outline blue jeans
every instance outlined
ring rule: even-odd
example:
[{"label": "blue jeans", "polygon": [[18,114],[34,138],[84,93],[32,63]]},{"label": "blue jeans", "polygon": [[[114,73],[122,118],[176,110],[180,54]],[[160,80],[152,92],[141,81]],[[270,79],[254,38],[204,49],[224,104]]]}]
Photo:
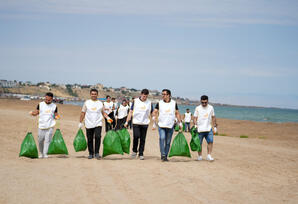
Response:
[{"label": "blue jeans", "polygon": [[199,133],[199,137],[201,145],[202,145],[203,139],[204,137],[208,144],[211,143],[213,143],[213,133],[212,129],[208,132],[201,132]]},{"label": "blue jeans", "polygon": [[166,156],[167,157],[170,147],[172,137],[174,129],[175,128],[163,128],[159,127],[159,131],[160,139],[159,138],[160,144],[160,151],[162,156]]}]

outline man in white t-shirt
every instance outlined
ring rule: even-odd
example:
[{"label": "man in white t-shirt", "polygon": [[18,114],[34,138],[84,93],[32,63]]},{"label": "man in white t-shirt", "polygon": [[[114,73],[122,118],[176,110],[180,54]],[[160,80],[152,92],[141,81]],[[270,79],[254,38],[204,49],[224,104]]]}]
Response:
[{"label": "man in white t-shirt", "polygon": [[53,93],[49,92],[45,94],[45,99],[44,101],[39,103],[36,110],[30,112],[31,116],[35,116],[39,115],[38,131],[38,135],[39,149],[40,153],[39,158],[48,158],[48,154],[47,156],[49,146],[51,141],[54,127],[56,123],[55,119],[59,119],[57,107],[53,102],[52,104],[53,98]]},{"label": "man in white t-shirt", "polygon": [[[101,140],[102,122],[103,116],[109,120],[109,118],[107,114],[103,111],[103,106],[102,102],[97,99],[98,95],[98,90],[94,89],[90,89],[90,97],[91,99],[85,101],[81,112],[80,119],[79,128],[83,128],[83,120],[85,119],[84,125],[85,123],[86,132],[88,144],[88,148],[89,154],[88,159],[96,158],[99,159],[101,158],[99,154],[100,144]],[[94,137],[95,139],[95,149],[94,146]]]},{"label": "man in white t-shirt", "polygon": [[113,124],[115,121],[114,114],[113,110],[114,112],[115,106],[114,108],[114,104],[111,100],[111,98],[108,94],[106,97],[106,101],[103,103],[104,107],[104,111],[108,116],[111,120],[112,118],[112,123],[110,123],[106,118],[105,121],[105,128],[106,132],[112,129],[113,129]]},{"label": "man in white t-shirt", "polygon": [[185,129],[186,132],[190,132],[190,123],[192,118],[192,114],[188,108],[187,107],[186,112],[184,115]]},{"label": "man in white t-shirt", "polygon": [[[209,104],[208,103],[208,96],[204,95],[202,96],[201,97],[201,105],[197,106],[194,113],[194,121],[195,127],[196,127],[199,134],[199,137],[201,145],[204,137],[207,142],[207,159],[208,161],[212,161],[214,160],[211,156],[213,145],[213,137],[212,124],[214,128],[213,129],[215,134],[217,131],[217,126],[216,119],[213,106]],[[202,149],[198,154],[198,161],[202,160]]]},{"label": "man in white t-shirt", "polygon": [[115,118],[117,122],[116,125],[116,130],[118,130],[124,128],[124,125],[125,123],[130,109],[126,99],[123,99],[122,102],[122,104],[118,107],[116,111],[116,115]]},{"label": "man in white t-shirt", "polygon": [[148,126],[150,122],[150,118],[149,118],[153,110],[152,107],[151,101],[147,99],[149,94],[149,90],[144,88],[141,92],[141,96],[138,98],[134,99],[128,116],[126,121],[124,125],[126,127],[128,126],[128,122],[132,117],[133,131],[133,151],[131,157],[134,158],[138,155],[136,154],[139,153],[139,156],[140,160],[144,160],[143,152],[144,152],[145,147],[145,143]]},{"label": "man in white t-shirt", "polygon": [[161,158],[162,161],[168,161],[168,159],[167,159],[170,148],[171,141],[174,130],[175,119],[176,117],[179,124],[181,130],[182,126],[182,125],[177,103],[172,99],[171,98],[171,91],[168,89],[163,89],[162,92],[162,100],[161,100],[156,104],[152,119],[154,121],[153,128],[154,130],[155,128],[155,119],[158,115],[158,129],[160,138],[159,139]]}]

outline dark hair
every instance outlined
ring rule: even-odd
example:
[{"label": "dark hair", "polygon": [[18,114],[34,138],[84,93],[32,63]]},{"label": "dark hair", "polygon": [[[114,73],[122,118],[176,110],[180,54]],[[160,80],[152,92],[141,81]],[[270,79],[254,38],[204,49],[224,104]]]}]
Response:
[{"label": "dark hair", "polygon": [[113,100],[117,99],[113,97],[112,100]]},{"label": "dark hair", "polygon": [[141,92],[141,94],[148,95],[149,94],[149,90],[147,89],[143,89]]},{"label": "dark hair", "polygon": [[127,102],[126,98],[125,100],[124,98],[122,101],[123,104],[123,102]]},{"label": "dark hair", "polygon": [[54,98],[53,97],[53,93],[52,92],[48,92],[44,95],[47,96]]},{"label": "dark hair", "polygon": [[201,98],[201,100],[208,100],[208,96],[206,95],[202,95]]},{"label": "dark hair", "polygon": [[106,97],[107,100],[107,98],[111,98],[108,94]]},{"label": "dark hair", "polygon": [[163,91],[167,92],[167,94],[171,96],[171,91],[168,89],[163,89],[162,92],[165,92]]},{"label": "dark hair", "polygon": [[91,93],[92,92],[96,92],[98,95],[98,90],[93,88],[90,90],[90,95]]},{"label": "dark hair", "polygon": [[188,110],[189,110],[189,108],[185,109]]}]

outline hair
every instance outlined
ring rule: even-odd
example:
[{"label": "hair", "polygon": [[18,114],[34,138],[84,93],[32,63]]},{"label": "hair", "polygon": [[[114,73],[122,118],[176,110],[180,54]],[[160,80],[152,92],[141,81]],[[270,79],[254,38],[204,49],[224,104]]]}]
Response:
[{"label": "hair", "polygon": [[48,92],[44,95],[47,96],[54,98],[53,97],[53,93],[52,92]]},{"label": "hair", "polygon": [[124,98],[122,101],[123,104],[123,102],[127,102],[126,98],[125,100]]},{"label": "hair", "polygon": [[147,89],[144,89],[140,92],[142,93],[140,94],[149,95],[149,90]]},{"label": "hair", "polygon": [[168,89],[163,89],[162,92],[164,92],[164,91],[169,95],[171,96],[171,91]]},{"label": "hair", "polygon": [[90,95],[91,93],[92,92],[96,92],[98,95],[98,90],[93,88],[90,90]]},{"label": "hair", "polygon": [[201,98],[201,100],[208,100],[208,96],[206,95],[202,95]]},{"label": "hair", "polygon": [[110,99],[115,100],[117,99],[113,97],[113,98]]},{"label": "hair", "polygon": [[106,97],[107,100],[107,98],[111,98],[108,94]]},{"label": "hair", "polygon": [[188,107],[186,110],[190,110]]}]

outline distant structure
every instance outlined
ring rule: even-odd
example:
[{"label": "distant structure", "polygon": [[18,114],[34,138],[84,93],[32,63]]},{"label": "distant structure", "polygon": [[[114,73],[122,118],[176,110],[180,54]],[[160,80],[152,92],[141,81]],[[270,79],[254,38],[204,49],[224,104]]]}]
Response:
[{"label": "distant structure", "polygon": [[0,81],[0,87],[5,88],[14,88],[19,86],[18,82],[16,81],[1,80]]}]

